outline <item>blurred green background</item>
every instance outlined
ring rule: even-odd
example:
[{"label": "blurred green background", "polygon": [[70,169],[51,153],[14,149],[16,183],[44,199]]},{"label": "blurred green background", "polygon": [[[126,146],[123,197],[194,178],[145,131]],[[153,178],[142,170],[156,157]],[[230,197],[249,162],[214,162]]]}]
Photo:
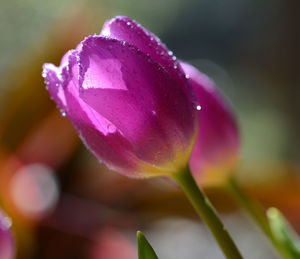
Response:
[{"label": "blurred green background", "polygon": [[[136,20],[161,38],[177,57],[190,62],[214,79],[217,85],[233,104],[240,126],[242,138],[241,163],[237,171],[238,178],[252,196],[258,199],[266,206],[276,206],[280,208],[298,231],[300,231],[300,148],[300,99],[299,74],[300,5],[298,0],[223,0],[114,0],[84,1],[56,0],[48,1],[26,0],[0,0],[0,202],[14,222],[14,229],[18,245],[18,258],[64,258],[135,259],[134,233],[137,229],[144,230],[161,258],[222,258],[221,254],[205,228],[197,223],[193,212],[176,188],[170,183],[160,179],[141,181],[127,179],[107,170],[83,147],[69,122],[59,114],[45,89],[41,73],[42,64],[49,61],[58,65],[62,55],[89,34],[99,33],[105,20],[117,15],[126,15]],[[225,222],[248,258],[276,258],[270,245],[224,193],[221,188],[207,186],[207,192],[222,212]]]}]

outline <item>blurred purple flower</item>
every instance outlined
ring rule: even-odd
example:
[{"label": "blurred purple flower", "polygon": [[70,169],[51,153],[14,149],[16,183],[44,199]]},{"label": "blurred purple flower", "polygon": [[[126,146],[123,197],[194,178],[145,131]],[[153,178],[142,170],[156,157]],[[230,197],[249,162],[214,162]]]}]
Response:
[{"label": "blurred purple flower", "polygon": [[181,65],[187,76],[190,84],[193,88],[200,106],[198,107],[199,119],[199,134],[190,161],[190,168],[198,183],[203,184],[216,184],[221,182],[231,174],[237,162],[239,145],[239,134],[237,124],[231,108],[215,86],[212,80],[192,66],[186,63],[181,62]]},{"label": "blurred purple flower", "polygon": [[83,141],[98,159],[102,161],[110,168],[122,174],[133,177],[144,177],[158,175],[168,175],[179,171],[187,165],[198,133],[197,101],[192,90],[179,63],[173,55],[159,39],[134,21],[126,17],[116,17],[105,24],[100,35],[89,36],[78,45],[76,49],[68,52],[62,59],[60,66],[56,67],[52,64],[45,64],[43,73],[49,93],[63,114],[67,116],[79,133]]},{"label": "blurred purple flower", "polygon": [[11,231],[10,232],[11,221],[9,217],[5,215],[5,214],[0,208],[0,259],[10,259],[14,258],[14,254],[15,250],[14,242]]}]

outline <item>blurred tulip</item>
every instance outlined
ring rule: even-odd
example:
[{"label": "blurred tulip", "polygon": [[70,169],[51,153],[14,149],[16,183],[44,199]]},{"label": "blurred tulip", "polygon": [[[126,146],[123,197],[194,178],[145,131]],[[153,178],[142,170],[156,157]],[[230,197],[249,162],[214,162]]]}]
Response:
[{"label": "blurred tulip", "polygon": [[52,64],[45,64],[43,73],[49,93],[63,114],[67,116],[79,133],[83,141],[96,157],[110,168],[122,174],[132,177],[145,177],[159,175],[170,175],[179,171],[186,167],[196,139],[198,128],[197,103],[192,90],[179,63],[170,51],[161,43],[159,39],[134,21],[126,17],[116,17],[106,23],[100,35],[89,36],[78,45],[76,49],[68,52],[62,59],[60,66],[56,67]]},{"label": "blurred tulip", "polygon": [[198,183],[205,184],[219,183],[224,181],[233,170],[237,162],[239,145],[239,134],[237,124],[233,113],[229,105],[216,87],[213,81],[189,64],[181,62],[181,65],[189,79],[190,84],[193,88],[200,106],[198,109],[199,117],[199,132],[197,141],[190,160],[190,168]]},{"label": "blurred tulip", "polygon": [[0,208],[0,259],[10,259],[14,258],[15,247],[14,246],[14,242],[11,231],[10,230],[11,225],[11,221],[9,217],[5,215],[5,214]]}]

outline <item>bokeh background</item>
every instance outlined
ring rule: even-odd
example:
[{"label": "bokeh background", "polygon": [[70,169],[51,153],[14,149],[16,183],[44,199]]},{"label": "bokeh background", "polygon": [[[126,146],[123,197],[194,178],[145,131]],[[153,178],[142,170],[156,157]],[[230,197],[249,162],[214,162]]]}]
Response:
[{"label": "bokeh background", "polygon": [[[272,206],[280,208],[296,230],[300,232],[300,101],[299,69],[300,7],[298,0],[151,0],[100,0],[96,1],[64,0],[41,1],[35,0],[0,0],[0,203],[13,221],[13,229],[17,244],[17,259],[47,258],[136,259],[135,231],[139,229],[145,233],[161,259],[182,258],[223,258],[209,232],[199,220],[190,206],[175,185],[163,179],[139,180],[128,179],[108,170],[95,159],[82,145],[68,120],[60,115],[45,89],[41,73],[42,64],[48,61],[58,65],[62,55],[89,34],[99,33],[104,21],[116,15],[129,15],[159,36],[178,58],[189,61],[211,77],[231,102],[237,115],[242,135],[241,162],[236,174],[239,181],[251,197],[259,200],[265,208]],[[229,197],[221,186],[205,186],[206,191],[220,212],[228,228],[233,235],[246,258],[277,258],[276,253],[261,233]]]}]

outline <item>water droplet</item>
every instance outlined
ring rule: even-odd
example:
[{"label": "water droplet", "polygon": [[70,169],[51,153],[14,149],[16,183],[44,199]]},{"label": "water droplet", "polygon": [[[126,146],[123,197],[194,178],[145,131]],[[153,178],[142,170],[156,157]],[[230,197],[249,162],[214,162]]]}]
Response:
[{"label": "water droplet", "polygon": [[168,51],[168,55],[172,56],[173,54],[173,52],[172,51]]},{"label": "water droplet", "polygon": [[176,59],[176,56],[173,56],[172,59],[174,61],[176,61],[177,57]]},{"label": "water droplet", "polygon": [[63,117],[67,116],[66,115],[66,114],[65,110],[61,109],[60,108],[60,112]]},{"label": "water droplet", "polygon": [[108,133],[114,133],[116,130],[116,128],[110,121],[108,125],[107,124],[107,129]]},{"label": "water droplet", "polygon": [[199,112],[201,110],[201,106],[199,105],[197,105],[196,108]]},{"label": "water droplet", "polygon": [[150,41],[153,41],[155,39],[152,37],[150,37]]},{"label": "water droplet", "polygon": [[59,84],[57,83],[54,85],[57,87],[59,87]]},{"label": "water droplet", "polygon": [[173,68],[176,69],[177,69],[177,65],[174,65]]},{"label": "water droplet", "polygon": [[132,24],[129,22],[125,23],[129,26]]},{"label": "water droplet", "polygon": [[43,71],[42,73],[42,77],[45,78],[47,75],[46,71]]},{"label": "water droplet", "polygon": [[190,77],[187,73],[185,76],[186,79],[189,79]]}]

